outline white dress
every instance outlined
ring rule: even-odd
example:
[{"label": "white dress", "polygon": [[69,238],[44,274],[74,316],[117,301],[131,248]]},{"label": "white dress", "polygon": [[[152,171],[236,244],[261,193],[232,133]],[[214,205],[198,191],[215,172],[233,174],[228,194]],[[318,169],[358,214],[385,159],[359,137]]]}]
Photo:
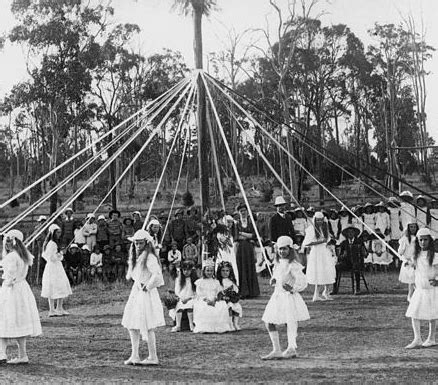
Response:
[{"label": "white dress", "polygon": [[[335,261],[330,250],[327,247],[326,243],[310,246],[311,249],[307,257],[307,266],[306,275],[308,283],[314,285],[325,285],[334,283],[336,278]],[[315,230],[313,226],[309,226],[306,230],[306,234],[303,243],[304,247],[313,242],[317,241],[315,234]]]},{"label": "white dress", "polygon": [[3,283],[0,289],[0,338],[17,338],[31,336],[37,336],[42,334],[42,330],[38,310],[34,296],[26,280],[26,278],[29,266],[22,260],[17,252],[13,251],[5,256],[2,262],[4,272],[2,277]]},{"label": "white dress", "polygon": [[419,228],[426,227],[427,227],[427,214],[428,210],[427,206],[423,206],[425,207],[421,207],[417,208],[416,213],[417,225],[418,223]]},{"label": "white dress", "polygon": [[42,279],[42,287],[41,296],[45,298],[54,299],[62,299],[72,294],[71,286],[62,264],[63,256],[62,254],[58,252],[58,245],[53,241],[49,241],[45,249],[42,254],[42,256],[46,261]]},{"label": "white dress", "polygon": [[413,263],[413,258],[415,251],[415,243],[416,237],[411,235],[411,241],[410,243],[407,236],[402,236],[404,237],[400,238],[398,252],[400,254],[402,262],[401,269],[400,267],[399,281],[406,284],[415,284],[415,272],[414,268],[412,264],[406,265],[405,262]]},{"label": "white dress", "polygon": [[[231,287],[234,292],[238,293],[238,286],[232,282],[229,278],[224,278],[222,281],[222,290],[225,290]],[[243,313],[242,305],[238,302],[236,303],[232,303],[231,301],[227,303],[228,307],[228,308],[237,313],[239,317],[242,317]]]},{"label": "white dress", "polygon": [[370,228],[373,232],[375,230],[376,226],[376,218],[375,213],[369,214],[364,213],[363,216],[363,222],[366,224],[363,226],[366,231],[370,232]]},{"label": "white dress", "polygon": [[389,207],[388,209],[390,213],[389,212],[390,219],[390,223],[391,237],[390,235],[391,240],[398,240],[402,236],[402,232],[400,229],[400,208],[396,207]]},{"label": "white dress", "polygon": [[407,202],[401,202],[400,213],[400,219],[402,226],[404,232],[407,228],[408,224],[412,223],[416,223],[416,216],[415,207],[411,204]]},{"label": "white dress", "polygon": [[[190,277],[186,277],[185,285],[181,289],[181,275],[184,274],[180,271],[175,281],[175,287],[174,291],[176,295],[179,299],[175,308],[169,310],[169,316],[174,320],[175,320],[177,312],[189,309],[193,309],[193,303],[195,295],[195,291],[193,290]],[[185,304],[181,301],[189,299]]]},{"label": "white dress", "polygon": [[389,235],[386,235],[387,230],[390,230],[391,227],[389,214],[386,212],[377,212],[375,215],[375,219],[376,229],[379,229],[384,236],[385,234],[385,240],[389,240]]},{"label": "white dress", "polygon": [[225,301],[216,301],[214,306],[208,305],[206,300],[216,300],[218,295],[222,288],[219,282],[213,278],[202,278],[195,281],[196,289],[196,297],[194,302],[193,313],[195,327],[194,330],[195,333],[224,333],[232,330],[229,314],[228,307]]},{"label": "white dress", "polygon": [[[307,286],[306,277],[302,271],[304,266],[295,261],[290,262],[286,259],[280,259],[279,263],[275,265],[272,279],[275,279],[275,286],[274,291],[266,306],[262,319],[265,323],[276,324],[278,325],[293,322],[308,320],[310,317],[307,307],[299,292],[304,290]],[[293,294],[283,288],[284,284],[289,284],[293,289]]]},{"label": "white dress", "polygon": [[391,264],[393,260],[393,256],[387,251],[386,247],[381,239],[373,239],[371,242],[371,247],[373,264],[380,265],[387,265]]},{"label": "white dress", "polygon": [[[155,255],[151,254],[147,256],[144,251],[137,259],[135,267],[127,273],[134,281],[129,298],[125,307],[121,324],[126,328],[132,330],[139,330],[144,340],[147,340],[147,332],[161,326],[165,326],[165,322],[163,308],[157,288],[164,284],[161,268]],[[142,285],[146,287],[146,291],[142,290]]]},{"label": "white dress", "polygon": [[434,320],[438,319],[438,287],[435,287],[430,284],[429,280],[438,276],[438,257],[436,253],[433,260],[432,266],[429,265],[428,259],[426,251],[421,251],[417,260],[417,264],[415,272],[415,289],[410,301],[406,314],[407,317],[422,320]]},{"label": "white dress", "polygon": [[94,246],[96,245],[97,231],[97,223],[88,223],[88,222],[84,225],[83,229],[83,233],[85,237],[86,243],[90,249],[90,251],[93,251]]},{"label": "white dress", "polygon": [[429,225],[431,232],[431,234],[434,239],[438,238],[438,209],[430,209],[430,225]]}]

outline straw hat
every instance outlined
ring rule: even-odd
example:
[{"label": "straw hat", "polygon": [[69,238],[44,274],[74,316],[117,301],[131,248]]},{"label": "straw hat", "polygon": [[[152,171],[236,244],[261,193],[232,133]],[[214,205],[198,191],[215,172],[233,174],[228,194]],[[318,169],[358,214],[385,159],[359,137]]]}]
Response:
[{"label": "straw hat", "polygon": [[128,238],[128,240],[132,242],[140,240],[144,240],[150,243],[153,243],[153,239],[149,233],[145,230],[141,229],[135,232],[133,236]]},{"label": "straw hat", "polygon": [[292,238],[291,238],[288,236],[280,236],[277,240],[276,245],[278,249],[284,247],[288,246],[288,247],[292,248],[294,244]]},{"label": "straw hat", "polygon": [[287,203],[284,198],[283,196],[277,196],[275,199],[274,206],[280,206],[286,204],[287,204]]}]

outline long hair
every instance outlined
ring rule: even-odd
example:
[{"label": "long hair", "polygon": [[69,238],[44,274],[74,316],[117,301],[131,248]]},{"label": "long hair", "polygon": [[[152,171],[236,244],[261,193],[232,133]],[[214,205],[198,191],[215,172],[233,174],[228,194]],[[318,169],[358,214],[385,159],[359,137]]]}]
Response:
[{"label": "long hair", "polygon": [[192,289],[195,293],[196,287],[195,282],[197,279],[197,275],[193,265],[190,265],[190,277],[186,277],[183,273],[184,266],[184,262],[181,267],[181,269],[179,279],[179,285],[181,290],[184,288],[187,282],[187,278],[191,279],[190,280],[191,285]]},{"label": "long hair", "polygon": [[55,235],[57,232],[57,230],[56,230],[51,233],[52,232],[48,232],[48,233],[44,241],[43,246],[43,250],[45,250],[47,245],[50,241],[54,241],[58,248],[59,250],[59,238]]},{"label": "long hair", "polygon": [[[427,251],[427,256],[429,265],[432,266],[435,254],[435,251],[433,239],[429,234],[428,239],[429,237],[429,243],[428,248],[423,251]],[[414,257],[413,257],[415,265],[417,264],[417,261],[421,251],[422,251],[417,237],[415,241],[415,248]]]},{"label": "long hair", "polygon": [[409,224],[407,227],[404,233],[407,238],[410,244],[411,240],[411,237],[415,236],[419,228],[418,224],[415,223],[416,227],[415,233],[412,234],[409,229]]},{"label": "long hair", "polygon": [[[292,261],[297,259],[297,253],[295,249],[291,247],[289,247],[289,263],[293,262]],[[275,259],[276,263],[279,263],[280,259],[280,255],[278,251],[277,251],[275,255]]]},{"label": "long hair", "polygon": [[328,225],[326,221],[324,220],[321,225],[317,225],[314,220],[315,234],[315,235],[317,239],[324,238],[328,239]]},{"label": "long hair", "polygon": [[[17,253],[26,265],[27,265],[31,266],[33,262],[34,257],[27,249],[23,243],[23,242],[16,238],[13,239],[12,249],[17,252]],[[5,247],[5,240],[3,243],[3,258],[7,253]]]},{"label": "long hair", "polygon": [[216,276],[217,280],[220,282],[221,286],[222,284],[223,279],[221,273],[222,268],[227,267],[230,269],[230,273],[229,278],[237,287],[237,282],[236,280],[234,271],[232,266],[230,262],[226,261],[222,261],[218,266],[216,273]]},{"label": "long hair", "polygon": [[[127,279],[133,278],[132,277],[132,272],[135,267],[137,263],[138,257],[136,249],[134,243],[132,243],[129,250],[128,267],[127,275]],[[150,254],[152,254],[159,260],[155,253],[155,249],[153,245],[147,241],[145,249],[142,253],[146,253],[146,257],[143,262],[143,266],[142,267],[146,266],[147,260],[148,259]]]}]

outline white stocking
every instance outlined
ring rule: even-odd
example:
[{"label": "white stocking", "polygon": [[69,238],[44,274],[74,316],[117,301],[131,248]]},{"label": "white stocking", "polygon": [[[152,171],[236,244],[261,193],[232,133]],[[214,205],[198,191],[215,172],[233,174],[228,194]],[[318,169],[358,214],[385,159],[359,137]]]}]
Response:
[{"label": "white stocking", "polygon": [[0,338],[0,360],[6,359],[6,351],[7,347],[6,340],[2,338]]},{"label": "white stocking", "polygon": [[153,330],[149,330],[148,333],[148,348],[149,354],[148,359],[152,361],[156,361],[158,360],[156,346],[156,338],[155,333]]},{"label": "white stocking", "polygon": [[296,321],[292,321],[287,323],[287,328],[288,346],[288,350],[290,349],[294,349],[294,351],[297,347],[296,341],[297,335],[298,324]]},{"label": "white stocking", "polygon": [[427,340],[434,342],[437,340],[435,340],[436,336],[436,320],[432,320],[430,321],[429,322],[429,334]]},{"label": "white stocking", "polygon": [[132,359],[137,360],[139,359],[139,351],[140,335],[140,331],[138,330],[130,329],[129,332],[130,337],[131,341],[131,345],[132,349],[131,356]]},{"label": "white stocking", "polygon": [[275,352],[280,352],[281,350],[278,331],[269,331],[269,335],[272,343],[274,353]]}]

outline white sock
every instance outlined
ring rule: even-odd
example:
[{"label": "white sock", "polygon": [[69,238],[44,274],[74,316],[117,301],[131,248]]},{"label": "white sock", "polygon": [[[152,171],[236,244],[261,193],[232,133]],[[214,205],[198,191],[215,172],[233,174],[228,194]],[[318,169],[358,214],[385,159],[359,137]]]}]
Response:
[{"label": "white sock", "polygon": [[273,351],[278,352],[282,351],[281,350],[278,331],[269,331],[269,335],[272,343],[273,349]]},{"label": "white sock", "polygon": [[130,335],[132,351],[131,354],[131,358],[136,359],[140,358],[139,357],[139,348],[140,338],[140,334],[139,330],[129,330],[129,335]]},{"label": "white sock", "polygon": [[287,350],[292,349],[296,350],[297,346],[296,341],[298,325],[299,324],[295,321],[296,322],[289,322],[287,325],[288,348],[289,349]]},{"label": "white sock", "polygon": [[7,357],[6,354],[7,345],[5,340],[2,338],[0,338],[0,359],[5,359]]},{"label": "white sock", "polygon": [[153,361],[158,360],[156,346],[156,341],[155,332],[153,331],[148,331],[148,348],[149,354],[148,359],[153,360]]},{"label": "white sock", "polygon": [[420,325],[421,327],[420,320],[412,318],[412,324],[414,335],[414,341],[421,341],[421,330]]}]

